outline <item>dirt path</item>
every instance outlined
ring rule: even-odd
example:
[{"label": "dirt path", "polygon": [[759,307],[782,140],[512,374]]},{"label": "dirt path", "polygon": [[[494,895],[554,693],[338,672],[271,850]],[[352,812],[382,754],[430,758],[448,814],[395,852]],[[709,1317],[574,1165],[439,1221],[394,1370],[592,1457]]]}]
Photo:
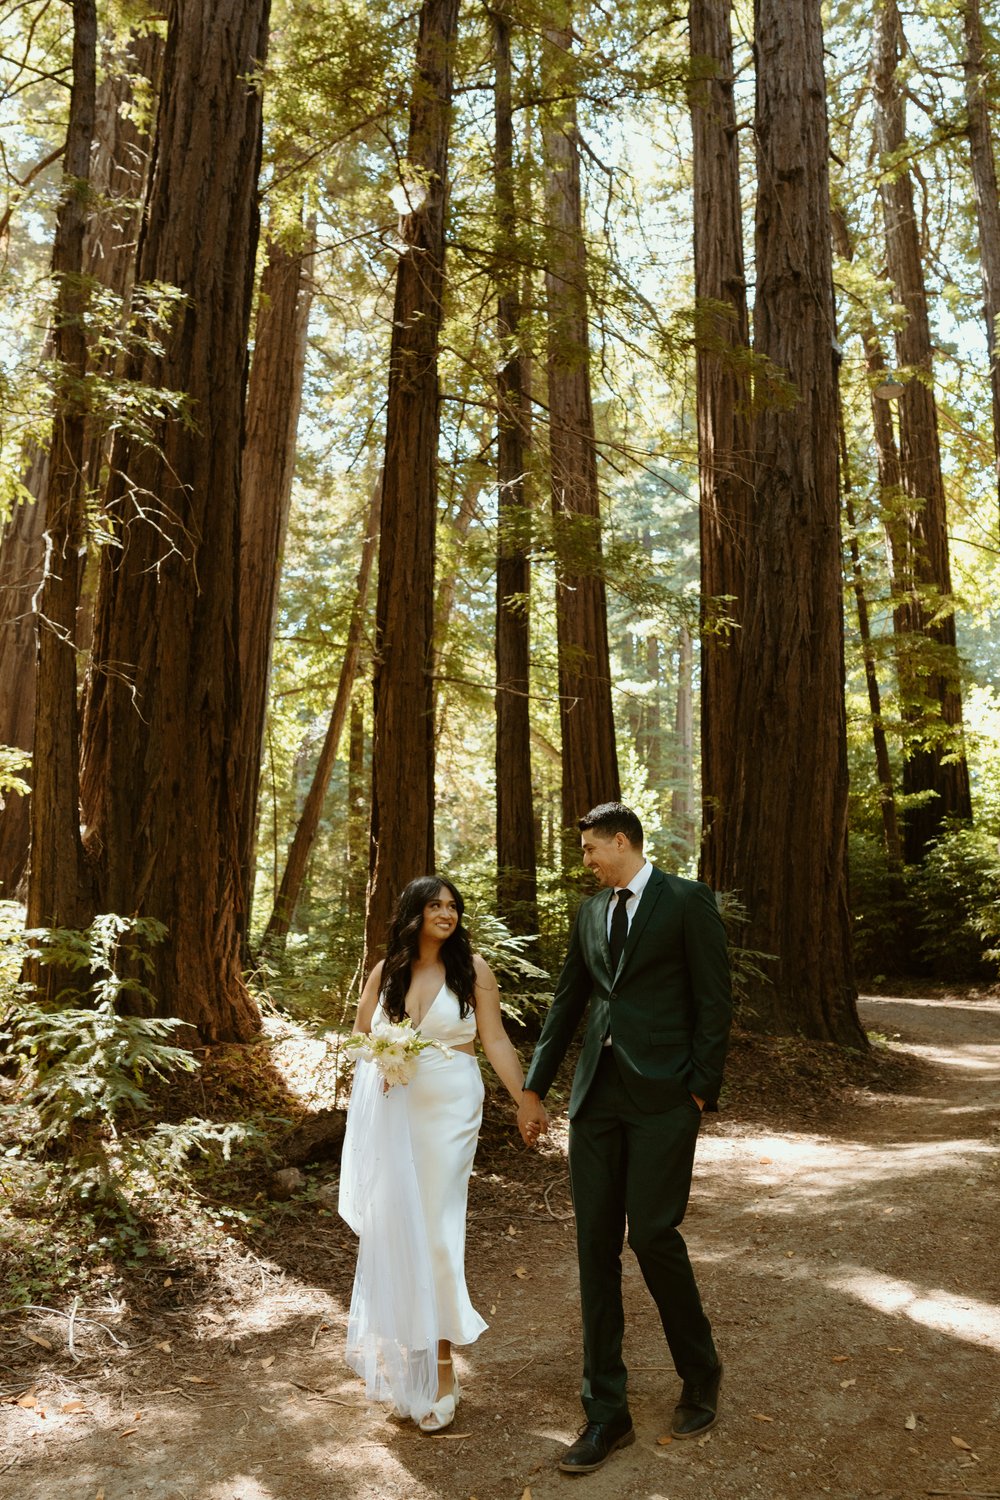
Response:
[{"label": "dirt path", "polygon": [[[817,1101],[806,1078],[771,1099],[737,1091],[734,1106],[704,1129],[686,1232],[726,1366],[721,1421],[699,1444],[661,1443],[678,1387],[634,1259],[626,1255],[627,1351],[637,1443],[586,1479],[560,1476],[553,1463],[578,1426],[579,1327],[574,1256],[563,1161],[554,1143],[515,1193],[488,1157],[473,1180],[469,1286],[492,1329],[459,1363],[466,1387],[454,1435],[432,1440],[360,1403],[358,1386],[339,1362],[350,1279],[351,1239],[329,1215],[308,1230],[327,1273],[308,1286],[272,1260],[259,1263],[259,1286],[217,1284],[165,1311],[86,1310],[107,1326],[77,1322],[75,1365],[66,1351],[66,1318],[21,1317],[3,1362],[34,1356],[34,1405],[0,1408],[0,1495],[6,1500],[394,1500],[500,1500],[641,1497],[645,1500],[910,1500],[933,1495],[1000,1494],[1000,1001],[977,997],[871,998],[863,1005],[865,1024],[921,1063],[918,1088],[899,1095],[856,1089]],[[48,1354],[27,1335],[55,1345]]]}]

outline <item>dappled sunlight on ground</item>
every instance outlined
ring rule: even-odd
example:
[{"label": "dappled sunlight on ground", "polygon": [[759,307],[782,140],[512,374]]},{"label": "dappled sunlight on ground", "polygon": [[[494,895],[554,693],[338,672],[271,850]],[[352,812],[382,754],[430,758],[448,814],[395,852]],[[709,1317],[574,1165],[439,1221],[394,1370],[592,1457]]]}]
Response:
[{"label": "dappled sunlight on ground", "polygon": [[837,1271],[820,1273],[831,1289],[848,1295],[872,1308],[900,1319],[942,1332],[1000,1353],[1000,1306],[966,1295],[956,1295],[938,1288],[923,1289],[913,1282],[897,1280],[866,1267],[842,1265]]}]

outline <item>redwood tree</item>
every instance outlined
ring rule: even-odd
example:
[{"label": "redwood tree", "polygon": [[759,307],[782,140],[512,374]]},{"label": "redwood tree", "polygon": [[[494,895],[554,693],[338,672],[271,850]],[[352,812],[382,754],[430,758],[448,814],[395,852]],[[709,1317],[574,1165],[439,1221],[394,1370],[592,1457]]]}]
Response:
[{"label": "redwood tree", "polygon": [[186,405],[183,421],[166,405],[154,442],[124,431],[116,438],[106,510],[115,541],[103,549],[85,724],[82,788],[88,847],[102,909],[159,917],[170,936],[155,952],[155,974],[150,982],[162,1011],[192,1022],[206,1040],[246,1038],[259,1022],[240,972],[246,910],[240,861],[238,764],[234,744],[239,722],[238,640],[239,514],[243,404],[249,315],[257,234],[256,187],[260,153],[261,97],[249,81],[266,55],[268,0],[173,0],[170,9],[153,172],[138,257],[138,279],[177,287],[184,300],[161,344],[136,354],[127,373],[148,385],[182,394]]},{"label": "redwood tree", "polygon": [[444,281],[445,215],[452,84],[452,56],[457,30],[458,0],[425,0],[421,5],[406,159],[398,192],[402,249],[397,266],[390,355],[376,623],[372,792],[365,968],[370,967],[383,943],[394,898],[410,879],[434,869],[434,740],[433,633],[438,431],[438,351]]},{"label": "redwood tree", "polygon": [[57,294],[52,339],[56,396],[44,502],[46,519],[45,557],[37,607],[38,661],[35,693],[33,787],[31,802],[32,857],[28,888],[27,926],[80,926],[88,917],[87,894],[84,890],[79,810],[76,621],[85,533],[86,380],[89,360],[85,322],[89,292],[83,276],[84,239],[88,209],[90,159],[95,120],[97,24],[94,0],[73,0],[73,71],[62,197],[57,218],[52,265]]},{"label": "redwood tree", "polygon": [[691,99],[694,190],[694,262],[697,305],[696,388],[699,469],[702,623],[701,660],[701,734],[703,810],[702,877],[716,889],[721,883],[729,818],[733,799],[733,719],[737,697],[748,517],[752,502],[752,447],[747,360],[749,337],[744,261],[730,0],[706,0],[690,8],[689,24],[692,71]]},{"label": "redwood tree", "polygon": [[1000,313],[1000,203],[991,120],[991,102],[987,96],[989,80],[984,58],[983,24],[979,0],[964,0],[963,11],[965,50],[964,65],[968,136],[975,196],[984,300],[984,313],[989,360],[993,418],[994,452],[1000,489],[1000,353],[997,330]]},{"label": "redwood tree", "polygon": [[555,6],[544,29],[546,90],[549,101],[543,113],[543,135],[547,253],[545,280],[547,312],[547,362],[551,499],[555,530],[558,670],[562,759],[562,819],[564,831],[576,829],[577,819],[594,805],[621,795],[612,706],[605,584],[602,569],[600,503],[591,388],[588,316],[587,255],[583,229],[579,137],[571,59],[572,27],[567,6]]},{"label": "redwood tree", "polygon": [[897,612],[911,636],[927,642],[900,680],[911,728],[903,762],[903,792],[924,798],[904,813],[904,848],[907,862],[919,862],[947,818],[971,819],[970,783],[962,739],[962,704],[951,587],[946,505],[933,380],[933,356],[921,242],[910,172],[899,160],[906,144],[905,102],[897,71],[904,39],[896,0],[882,0],[876,11],[873,56],[874,140],[883,168],[880,190],[885,228],[888,272],[906,316],[896,333],[896,361],[908,377],[898,403],[899,455],[903,513],[894,527]]},{"label": "redwood tree", "polygon": [[[135,247],[148,169],[151,140],[134,107],[137,79],[145,79],[156,94],[163,43],[156,33],[130,36],[122,53],[106,61],[104,76],[96,89],[92,146],[88,160],[89,200],[84,226],[82,272],[118,298],[124,323],[134,277]],[[49,449],[41,446],[33,452],[26,467],[24,485],[32,499],[19,505],[5,527],[0,552],[0,743],[32,751],[36,674],[36,632],[33,605],[44,561]],[[13,895],[24,873],[30,842],[30,800],[13,794],[0,812],[0,885],[5,895]],[[98,493],[108,447],[106,418],[100,410],[84,409],[85,432],[80,469],[84,501]],[[94,374],[110,375],[116,357],[112,348],[95,366]],[[78,649],[87,648],[87,621],[81,618],[73,632]],[[51,334],[43,351],[43,359],[52,356]]]},{"label": "redwood tree", "polygon": [[529,696],[530,642],[529,594],[530,590],[530,509],[525,488],[530,426],[530,396],[525,387],[519,288],[520,271],[516,259],[517,208],[515,191],[512,92],[511,29],[507,6],[501,2],[493,13],[495,158],[494,175],[497,224],[497,331],[503,357],[497,373],[497,460],[498,528],[496,596],[496,799],[497,903],[499,912],[514,932],[533,933],[538,930],[535,831],[531,773]]},{"label": "redwood tree", "polygon": [[783,375],[783,387],[756,395],[754,501],[750,522],[739,690],[734,737],[734,817],[723,884],[741,895],[750,917],[744,943],[775,957],[766,982],[752,982],[746,1014],[753,1025],[777,1033],[800,1033],[856,1045],[865,1045],[856,1010],[847,891],[847,783],[837,448],[837,408],[822,21],[819,0],[755,0],[757,155],[755,353]]},{"label": "redwood tree", "polygon": [[247,908],[252,905],[259,782],[278,591],[291,500],[312,291],[312,263],[315,235],[314,221],[291,240],[270,238],[259,288],[253,357],[247,394],[246,433],[242,464],[240,539],[240,649],[241,719],[239,731],[241,860]]}]

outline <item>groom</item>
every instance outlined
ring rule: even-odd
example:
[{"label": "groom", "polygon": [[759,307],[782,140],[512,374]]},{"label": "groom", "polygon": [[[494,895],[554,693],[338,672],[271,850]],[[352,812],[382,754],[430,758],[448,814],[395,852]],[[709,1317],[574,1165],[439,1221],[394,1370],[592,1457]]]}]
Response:
[{"label": "groom", "polygon": [[558,1463],[561,1470],[581,1475],[601,1467],[616,1449],[634,1442],[622,1352],[624,1326],[620,1258],[625,1231],[657,1307],[672,1358],[683,1385],[670,1430],[678,1440],[699,1435],[715,1423],[722,1369],[679,1227],[686,1209],[701,1111],[716,1108],[732,1014],[726,935],[713,895],[704,884],[662,873],[644,857],[641,822],[633,811],[617,801],[598,805],[580,821],[583,862],[606,889],[585,901],[579,910],[562,972],[525,1081],[517,1123],[529,1145],[548,1127],[543,1102],[589,1002],[589,1019],[570,1097],[569,1163],[576,1220],[584,1344],[582,1399],[588,1423]]}]

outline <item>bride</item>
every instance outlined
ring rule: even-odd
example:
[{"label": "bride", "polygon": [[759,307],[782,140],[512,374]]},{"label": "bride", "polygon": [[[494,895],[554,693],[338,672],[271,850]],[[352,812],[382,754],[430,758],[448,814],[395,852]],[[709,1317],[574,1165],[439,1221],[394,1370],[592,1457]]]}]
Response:
[{"label": "bride", "polygon": [[[462,920],[464,900],[448,879],[426,875],[407,884],[398,900],[384,959],[371,972],[360,999],[354,1031],[368,1034],[376,1023],[409,1021],[421,1039],[441,1044],[420,1050],[409,1082],[388,1087],[372,1061],[357,1062],[342,1159],[339,1211],[360,1239],[348,1329],[346,1361],[365,1380],[368,1399],[392,1401],[398,1413],[414,1418],[423,1433],[439,1433],[453,1423],[460,1389],[452,1358],[452,1346],[472,1344],[487,1326],[473,1307],[466,1288],[464,1261],[467,1190],[481,1122],[484,1090],[475,1052],[477,1034],[487,1058],[516,1104],[520,1104],[523,1076],[520,1061],[503,1028],[497,984],[485,960],[473,953]],[[535,1144],[535,1129],[525,1143]]]}]

